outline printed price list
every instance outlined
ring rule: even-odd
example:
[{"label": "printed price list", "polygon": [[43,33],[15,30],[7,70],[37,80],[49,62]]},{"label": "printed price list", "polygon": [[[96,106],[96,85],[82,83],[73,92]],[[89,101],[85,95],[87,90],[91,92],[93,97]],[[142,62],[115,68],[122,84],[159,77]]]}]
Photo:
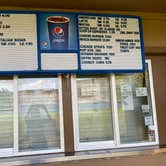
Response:
[{"label": "printed price list", "polygon": [[36,15],[34,14],[20,14],[4,13],[0,13],[0,60],[1,58],[0,65],[0,71],[8,71],[29,70],[36,70],[37,68],[37,46]]},{"label": "printed price list", "polygon": [[134,68],[138,68],[142,67],[141,48],[140,37],[139,24],[138,19],[134,18],[117,17],[101,16],[93,16],[81,15],[78,17],[79,23],[79,31],[80,49],[81,65],[82,69],[124,69],[133,67]]}]

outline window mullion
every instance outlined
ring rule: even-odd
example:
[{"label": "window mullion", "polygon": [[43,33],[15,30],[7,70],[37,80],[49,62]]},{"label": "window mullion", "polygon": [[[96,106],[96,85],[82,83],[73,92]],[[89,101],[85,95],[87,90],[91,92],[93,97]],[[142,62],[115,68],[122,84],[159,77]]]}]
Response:
[{"label": "window mullion", "polygon": [[154,122],[155,130],[155,135],[156,143],[159,144],[159,139],[158,134],[159,136],[158,130],[157,117],[156,110],[155,97],[153,83],[153,82],[152,67],[151,62],[150,60],[146,60],[146,62],[148,65],[148,70],[149,78],[150,86],[150,90],[151,94],[150,92],[152,103],[152,107],[153,117],[154,121],[153,119]]},{"label": "window mullion", "polygon": [[18,127],[18,84],[17,80],[18,82],[18,77],[16,76],[14,76],[14,153],[18,153],[18,139],[19,141],[18,136],[18,130],[19,132]]},{"label": "window mullion", "polygon": [[77,102],[78,104],[77,94],[77,90],[76,79],[76,75],[72,75],[71,79],[72,93],[72,102],[73,118],[74,134],[75,149],[78,150],[79,143],[80,143],[79,128],[79,124],[78,119],[79,121],[78,117],[79,119],[78,114],[78,107]]},{"label": "window mullion", "polygon": [[112,94],[112,101],[113,105],[112,103],[113,117],[113,121],[114,131],[114,135],[116,146],[119,146],[120,144],[120,138],[119,123],[118,115],[117,102],[116,87],[115,75],[113,74],[112,73],[111,78]]},{"label": "window mullion", "polygon": [[63,117],[63,108],[62,93],[62,78],[59,74],[58,78],[59,82],[59,91],[58,95],[59,101],[59,114],[60,118],[59,116],[60,120],[60,137],[61,143],[60,141],[61,146],[61,150],[64,151],[64,132]]}]

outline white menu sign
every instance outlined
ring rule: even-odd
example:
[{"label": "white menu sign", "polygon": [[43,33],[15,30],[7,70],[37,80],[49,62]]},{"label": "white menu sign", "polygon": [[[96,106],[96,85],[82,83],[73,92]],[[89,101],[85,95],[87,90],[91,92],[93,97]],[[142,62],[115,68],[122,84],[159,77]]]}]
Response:
[{"label": "white menu sign", "polygon": [[21,71],[32,70],[36,70],[38,66],[37,63],[37,35],[36,18],[36,14],[26,14],[4,13],[0,13],[0,71]]},{"label": "white menu sign", "polygon": [[143,68],[142,63],[141,40],[140,35],[139,23],[139,19],[137,18],[118,17],[114,16],[100,16],[78,15],[79,25],[79,33],[80,47],[81,69],[84,70],[125,70],[129,69],[140,70]]}]

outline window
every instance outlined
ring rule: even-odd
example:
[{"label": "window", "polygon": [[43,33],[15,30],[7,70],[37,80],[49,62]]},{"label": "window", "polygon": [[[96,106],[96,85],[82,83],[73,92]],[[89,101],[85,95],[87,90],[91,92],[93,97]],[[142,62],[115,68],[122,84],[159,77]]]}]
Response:
[{"label": "window", "polygon": [[[92,74],[72,75],[71,80],[73,116],[73,121],[66,121],[71,127],[74,122],[74,139],[75,151],[106,149],[129,147],[154,145],[158,145],[158,134],[153,87],[150,61],[147,61],[146,70],[144,73],[109,74]],[[59,76],[40,76],[36,77],[22,76],[15,76],[13,77],[1,77],[0,82],[0,157],[38,154],[53,153],[59,153],[64,152],[64,139],[62,101],[62,80],[65,91],[63,95],[67,94],[70,89],[68,78]],[[65,100],[66,104],[70,104],[70,101]],[[68,114],[66,114],[65,120],[69,120],[67,118]],[[64,138],[68,138],[67,134]]]},{"label": "window", "polygon": [[14,113],[13,106],[13,83],[12,78],[2,78],[0,81],[0,153],[3,152],[1,153],[11,152],[13,147],[13,133],[14,135],[13,128],[13,111]]},{"label": "window", "polygon": [[[15,76],[13,80],[9,80],[5,79],[0,81],[0,119],[0,155],[10,155],[33,154],[41,153],[58,152],[64,152],[63,131],[63,123],[62,106],[61,85],[61,81],[60,77],[36,77],[32,78],[24,77],[19,77],[21,78]],[[5,151],[8,154],[4,154]]]},{"label": "window", "polygon": [[77,85],[78,105],[78,115],[80,142],[91,142],[100,141],[113,140],[114,136],[113,134],[112,119],[111,107],[110,94],[110,84],[109,77],[105,76],[101,76],[97,77],[98,76],[94,77],[84,78],[79,77],[77,81]]},{"label": "window", "polygon": [[148,132],[149,132],[150,128],[153,128],[154,124],[152,104],[149,78],[148,71],[147,69],[145,73],[129,74],[117,74],[115,77],[116,81],[117,103],[118,112],[118,116],[120,135],[120,139],[122,144],[129,143],[150,142],[156,141],[155,140],[155,136],[151,137]]},{"label": "window", "polygon": [[155,106],[153,92],[152,77],[151,70],[150,61],[147,61],[147,65],[145,73],[132,73],[120,74],[86,75],[78,75],[72,79],[73,108],[74,129],[75,141],[75,149],[79,151],[80,150],[90,150],[97,149],[114,148],[127,147],[140,146],[153,145],[158,144],[158,135],[156,117]]}]

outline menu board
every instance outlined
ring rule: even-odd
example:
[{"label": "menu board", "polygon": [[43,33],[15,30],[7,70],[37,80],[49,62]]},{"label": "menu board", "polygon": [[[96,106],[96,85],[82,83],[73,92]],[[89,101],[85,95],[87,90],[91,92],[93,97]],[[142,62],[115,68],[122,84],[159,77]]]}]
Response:
[{"label": "menu board", "polygon": [[0,13],[0,74],[4,72],[15,74],[19,72],[44,73],[44,72],[51,73],[72,73],[103,72],[115,72],[144,71],[145,62],[144,58],[143,39],[141,25],[141,19],[136,16],[128,16],[96,14],[51,12],[11,11],[4,11]]},{"label": "menu board", "polygon": [[138,19],[130,18],[119,17],[99,16],[86,16],[82,15],[78,17],[79,19],[80,52],[81,60],[81,65],[82,69],[94,70],[95,69],[99,70],[120,69],[138,69],[142,68],[142,62],[141,64],[142,59],[141,52],[140,37],[139,24]]},{"label": "menu board", "polygon": [[34,14],[17,14],[1,13],[0,16],[0,71],[19,71],[23,70],[24,71],[28,70],[29,71],[33,70],[37,70],[38,67],[37,62],[37,56],[38,58],[37,51],[37,38],[36,19],[36,15]]}]

